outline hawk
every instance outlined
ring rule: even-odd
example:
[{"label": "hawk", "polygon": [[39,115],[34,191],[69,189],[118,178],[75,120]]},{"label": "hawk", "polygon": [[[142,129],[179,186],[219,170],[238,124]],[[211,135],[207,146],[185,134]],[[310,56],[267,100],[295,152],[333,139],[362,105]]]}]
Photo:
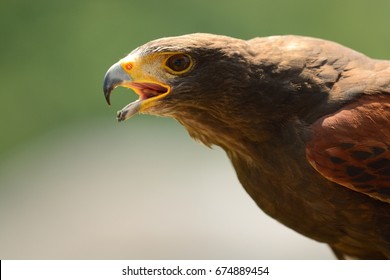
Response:
[{"label": "hawk", "polygon": [[242,186],[265,213],[292,229],[315,240],[329,244],[338,258],[371,259],[390,259],[390,61],[372,59],[358,52],[330,41],[300,36],[275,36],[245,40],[218,35],[198,33],[155,40],[137,48],[110,68],[105,75],[103,89],[108,104],[113,89],[118,86],[131,88],[140,98],[123,108],[116,117],[122,122],[137,113],[144,113],[174,118],[186,128],[191,136],[208,146],[217,145],[225,150],[235,169]]}]

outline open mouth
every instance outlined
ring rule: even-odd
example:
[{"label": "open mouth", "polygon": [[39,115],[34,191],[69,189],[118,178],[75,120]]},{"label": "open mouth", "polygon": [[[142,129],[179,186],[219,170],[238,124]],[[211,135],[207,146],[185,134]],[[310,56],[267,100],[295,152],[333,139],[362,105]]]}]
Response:
[{"label": "open mouth", "polygon": [[136,82],[132,82],[125,86],[128,87],[132,89],[140,96],[139,100],[143,100],[155,97],[168,92],[169,89],[159,84],[146,82],[144,83]]},{"label": "open mouth", "polygon": [[156,83],[144,82],[129,82],[121,85],[121,86],[133,89],[139,95],[139,99],[131,103],[126,106],[121,110],[117,112],[117,121],[123,121],[128,119],[138,112],[142,109],[145,109],[152,106],[152,102],[156,101],[166,96],[170,91],[170,87],[160,84]]}]

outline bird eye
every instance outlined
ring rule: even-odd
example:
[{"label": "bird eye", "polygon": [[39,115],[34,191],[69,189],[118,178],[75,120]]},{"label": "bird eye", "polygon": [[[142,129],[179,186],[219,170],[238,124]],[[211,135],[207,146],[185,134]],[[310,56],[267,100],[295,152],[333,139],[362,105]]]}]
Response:
[{"label": "bird eye", "polygon": [[189,56],[184,54],[175,54],[168,58],[168,59],[166,62],[166,66],[175,73],[179,73],[183,72],[188,69],[191,65],[191,60]]}]

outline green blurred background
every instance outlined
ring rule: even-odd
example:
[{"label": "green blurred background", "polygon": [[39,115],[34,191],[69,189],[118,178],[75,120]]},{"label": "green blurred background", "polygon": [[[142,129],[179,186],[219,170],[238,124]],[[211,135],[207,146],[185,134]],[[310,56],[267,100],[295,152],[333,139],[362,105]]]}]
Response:
[{"label": "green blurred background", "polygon": [[[1,129],[0,152],[0,258],[278,258],[333,258],[326,247],[299,236],[263,215],[240,187],[226,158],[220,150],[208,150],[192,142],[181,127],[172,120],[139,115],[123,124],[116,124],[115,112],[136,96],[122,93],[122,88],[114,93],[111,107],[106,106],[101,88],[103,76],[108,67],[136,47],[152,39],[195,32],[207,32],[248,39],[253,37],[283,34],[295,34],[319,37],[339,42],[375,58],[390,59],[390,0],[355,1],[310,1],[252,0],[230,1],[172,1],[135,1],[123,0],[97,1],[2,0],[0,4],[0,74],[1,96],[0,125]],[[285,233],[278,239],[278,231]],[[175,216],[179,211],[183,216]],[[288,243],[285,238],[293,238]]]}]

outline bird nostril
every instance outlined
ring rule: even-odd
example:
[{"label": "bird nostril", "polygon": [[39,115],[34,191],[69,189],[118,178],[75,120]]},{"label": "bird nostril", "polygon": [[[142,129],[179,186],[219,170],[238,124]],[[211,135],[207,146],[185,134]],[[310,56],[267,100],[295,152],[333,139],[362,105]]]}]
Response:
[{"label": "bird nostril", "polygon": [[129,63],[126,63],[123,65],[125,69],[129,71],[133,68],[133,64],[131,62],[127,62]]}]

